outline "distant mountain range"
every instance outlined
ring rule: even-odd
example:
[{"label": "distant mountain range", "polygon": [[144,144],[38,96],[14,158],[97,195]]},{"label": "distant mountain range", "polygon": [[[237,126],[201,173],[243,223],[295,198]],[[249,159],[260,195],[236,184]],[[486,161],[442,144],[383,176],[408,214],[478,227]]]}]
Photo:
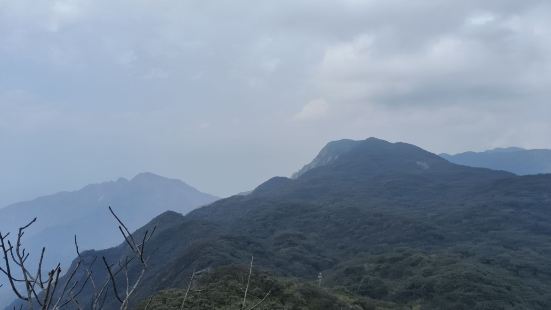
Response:
[{"label": "distant mountain range", "polygon": [[541,149],[537,149],[529,150],[515,147],[509,148],[499,148],[482,152],[466,152],[454,155],[446,154],[439,154],[444,158],[454,163],[474,167],[481,167],[512,172],[519,175],[529,175],[545,173],[551,173],[551,150]]},{"label": "distant mountain range", "polygon": [[[166,178],[150,173],[142,173],[129,180],[122,178],[115,181],[89,185],[77,191],[63,192],[8,206],[0,210],[0,229],[3,233],[10,232],[15,235],[18,228],[37,216],[37,221],[26,233],[24,240],[26,248],[36,250],[32,258],[36,259],[42,246],[46,247],[46,262],[48,266],[60,261],[65,268],[75,256],[73,238],[76,234],[81,249],[94,249],[111,247],[120,243],[122,239],[114,220],[109,213],[108,206],[112,207],[125,221],[129,227],[135,229],[145,224],[160,213],[170,210],[185,214],[198,207],[211,203],[219,198],[201,192],[179,180]],[[12,296],[7,287],[0,289],[0,304],[6,304],[6,295]]]},{"label": "distant mountain range", "polygon": [[[292,178],[276,177],[258,186],[252,193],[223,199],[184,215],[172,212],[163,213],[135,233],[138,237],[157,224],[160,230],[151,240],[150,269],[132,301],[134,306],[143,309],[147,301],[162,309],[176,309],[180,304],[192,273],[198,270],[206,271],[199,281],[205,286],[190,291],[189,301],[194,309],[220,308],[241,301],[246,271],[236,274],[223,268],[247,265],[253,255],[257,272],[268,273],[258,285],[264,288],[250,291],[251,305],[260,300],[270,286],[273,290],[266,304],[275,309],[325,309],[551,309],[551,175],[517,176],[508,172],[457,165],[413,145],[370,138],[362,141],[343,140],[329,143],[314,160]],[[125,243],[116,248],[85,252],[85,258],[105,256],[112,263],[126,256],[129,250]],[[108,275],[99,265],[94,276],[103,279]],[[110,298],[106,309],[116,309],[117,301]],[[89,287],[79,298],[86,302],[91,294]]]}]

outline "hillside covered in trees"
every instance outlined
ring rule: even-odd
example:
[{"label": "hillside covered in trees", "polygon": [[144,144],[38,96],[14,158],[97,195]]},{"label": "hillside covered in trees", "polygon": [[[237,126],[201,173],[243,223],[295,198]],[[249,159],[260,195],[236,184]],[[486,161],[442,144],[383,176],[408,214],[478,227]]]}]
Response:
[{"label": "hillside covered in trees", "polygon": [[[312,164],[293,179],[277,177],[265,182],[248,195],[230,197],[194,211],[185,216],[172,212],[163,213],[135,233],[137,239],[154,226],[158,229],[149,242],[150,267],[131,302],[134,307],[154,309],[178,309],[194,272],[203,271],[194,281],[185,309],[239,309],[250,259],[255,256],[249,308],[271,291],[257,309],[547,309],[551,306],[551,197],[551,175],[517,176],[510,173],[456,165],[415,146],[370,138],[362,141],[343,140],[330,143]],[[82,253],[86,257],[105,257],[112,262],[122,259],[130,251],[127,243],[115,248]],[[106,302],[107,309],[118,308],[118,301],[110,296]],[[96,264],[95,277],[106,277],[105,270]],[[79,299],[90,299],[91,289],[86,289]]]}]

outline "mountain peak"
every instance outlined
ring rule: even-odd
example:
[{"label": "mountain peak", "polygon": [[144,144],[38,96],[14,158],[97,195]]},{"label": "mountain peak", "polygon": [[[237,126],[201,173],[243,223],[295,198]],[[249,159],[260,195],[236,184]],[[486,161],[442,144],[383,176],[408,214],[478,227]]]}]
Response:
[{"label": "mountain peak", "polygon": [[[362,141],[358,141],[349,139],[342,139],[340,140],[332,141],[328,143],[324,146],[316,157],[308,164],[292,175],[293,180],[294,179],[298,178],[308,171],[312,170],[312,169],[326,165],[331,162],[335,160],[340,156],[348,152],[357,146]],[[370,138],[364,141],[372,139],[379,140],[375,138]]]},{"label": "mountain peak", "polygon": [[168,178],[155,174],[151,172],[143,172],[138,174],[131,179],[131,181],[135,181],[152,180],[167,180]]},{"label": "mountain peak", "polygon": [[131,183],[145,185],[153,185],[157,184],[162,185],[172,184],[189,188],[190,189],[195,189],[182,180],[174,178],[170,178],[159,175],[154,173],[148,172],[143,172],[138,174],[130,180]]},{"label": "mountain peak", "polygon": [[425,160],[435,160],[440,161],[439,157],[416,146],[401,142],[393,143],[373,137],[362,140],[357,140],[345,139],[329,142],[310,163],[306,165],[291,177],[297,179],[309,171],[316,168],[328,165],[335,162],[343,157],[355,152],[357,156],[359,160],[367,160],[377,158],[391,157],[407,159],[420,168],[425,170],[431,167]]}]

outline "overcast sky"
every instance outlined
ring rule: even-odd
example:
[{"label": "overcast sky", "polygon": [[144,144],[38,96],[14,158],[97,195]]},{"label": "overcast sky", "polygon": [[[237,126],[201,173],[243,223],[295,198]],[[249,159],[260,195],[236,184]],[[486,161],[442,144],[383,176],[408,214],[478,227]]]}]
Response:
[{"label": "overcast sky", "polygon": [[551,148],[551,2],[526,0],[402,0],[279,0],[275,1],[205,0],[0,0],[0,205],[61,190],[76,189],[88,183],[126,177],[145,171],[180,178],[204,191],[222,196],[250,189],[273,175],[289,175],[311,159],[327,141],[343,138],[361,139],[374,136],[392,141],[411,142],[434,152],[455,152],[515,145],[530,148]]}]

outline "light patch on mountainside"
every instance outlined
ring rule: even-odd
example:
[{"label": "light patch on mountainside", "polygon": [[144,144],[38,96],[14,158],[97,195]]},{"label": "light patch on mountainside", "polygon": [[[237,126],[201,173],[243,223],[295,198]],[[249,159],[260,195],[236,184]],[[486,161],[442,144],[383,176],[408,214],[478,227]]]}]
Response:
[{"label": "light patch on mountainside", "polygon": [[307,164],[302,168],[298,171],[291,176],[295,179],[298,178],[305,173],[315,168],[319,167],[324,166],[337,159],[343,154],[349,151],[358,145],[358,141],[343,139],[344,140],[335,141],[328,143],[311,162]]}]

